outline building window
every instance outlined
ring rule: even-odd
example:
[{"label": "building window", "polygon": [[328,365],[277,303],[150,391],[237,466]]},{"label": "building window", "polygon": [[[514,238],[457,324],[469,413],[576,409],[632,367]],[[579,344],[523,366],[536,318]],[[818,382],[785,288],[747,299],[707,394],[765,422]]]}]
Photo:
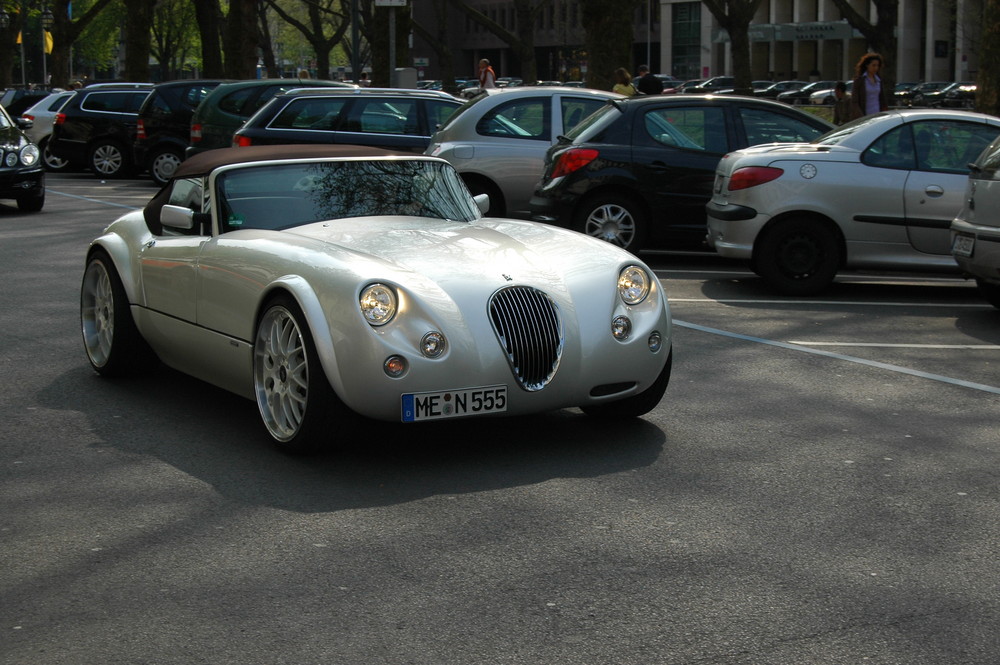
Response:
[{"label": "building window", "polygon": [[673,4],[673,19],[671,27],[672,41],[672,50],[671,57],[673,65],[672,74],[683,79],[690,79],[699,78],[700,72],[700,62],[701,2],[686,2]]}]

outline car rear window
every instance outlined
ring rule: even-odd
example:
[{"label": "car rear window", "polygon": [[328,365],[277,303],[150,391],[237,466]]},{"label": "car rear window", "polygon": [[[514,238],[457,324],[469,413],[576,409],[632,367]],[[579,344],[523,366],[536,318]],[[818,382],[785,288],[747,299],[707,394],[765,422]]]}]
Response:
[{"label": "car rear window", "polygon": [[740,108],[739,113],[747,138],[748,146],[777,142],[809,142],[826,131],[817,128],[800,119],[763,109],[749,108]]}]

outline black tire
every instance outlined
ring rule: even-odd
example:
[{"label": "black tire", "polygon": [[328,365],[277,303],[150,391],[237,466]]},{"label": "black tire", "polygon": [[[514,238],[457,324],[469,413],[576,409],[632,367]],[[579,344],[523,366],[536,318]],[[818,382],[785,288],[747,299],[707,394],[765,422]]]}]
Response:
[{"label": "black tire", "polygon": [[124,288],[114,265],[105,251],[99,249],[92,252],[88,259],[81,287],[80,315],[84,345],[91,365],[100,374],[106,376],[121,376],[135,374],[147,368],[154,358],[135,325]]},{"label": "black tire", "polygon": [[37,212],[43,209],[45,201],[45,191],[43,187],[38,194],[33,194],[21,196],[16,199],[19,210],[26,212]]},{"label": "black tire", "polygon": [[133,169],[130,151],[126,150],[123,146],[115,141],[101,141],[92,146],[88,155],[88,167],[96,176],[104,178],[119,178],[126,177],[131,174]]},{"label": "black tire", "polygon": [[577,209],[573,222],[573,229],[577,231],[613,244],[633,253],[637,252],[644,248],[648,232],[647,215],[640,204],[624,196],[613,194],[604,194],[586,198]]},{"label": "black tire", "polygon": [[270,301],[263,309],[255,330],[253,356],[253,370],[254,392],[263,424],[277,446],[285,452],[296,454],[314,453],[343,434],[343,421],[351,415],[330,386],[320,362],[313,339],[302,311],[291,297],[282,294]]},{"label": "black tire", "polygon": [[159,185],[165,185],[172,177],[177,167],[184,159],[184,155],[180,149],[169,147],[165,147],[156,150],[148,162],[148,168],[151,178]]},{"label": "black tire", "polygon": [[808,295],[818,293],[825,289],[832,283],[841,263],[841,250],[837,235],[828,225],[818,220],[809,218],[790,218],[781,221],[765,231],[758,241],[754,258],[755,270],[772,288],[785,295]]},{"label": "black tire", "polygon": [[978,278],[976,280],[977,286],[979,291],[988,302],[996,308],[1000,309],[1000,285],[990,283]]},{"label": "black tire", "polygon": [[498,187],[493,183],[480,177],[472,177],[465,181],[467,187],[472,195],[486,194],[489,196],[490,206],[484,215],[487,217],[502,217],[506,216],[506,206],[504,198]]},{"label": "black tire", "polygon": [[654,409],[661,401],[669,382],[672,366],[672,352],[671,352],[663,369],[652,385],[644,391],[633,396],[605,404],[581,407],[582,411],[589,416],[608,419],[619,419],[639,417]]},{"label": "black tire", "polygon": [[68,171],[71,165],[69,161],[55,156],[49,148],[49,141],[46,137],[38,147],[41,151],[43,164],[46,170],[50,172],[61,172]]}]

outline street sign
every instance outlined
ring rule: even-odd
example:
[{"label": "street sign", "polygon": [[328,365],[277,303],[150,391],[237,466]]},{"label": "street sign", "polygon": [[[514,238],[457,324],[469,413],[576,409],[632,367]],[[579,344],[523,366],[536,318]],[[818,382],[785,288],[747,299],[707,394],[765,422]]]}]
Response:
[{"label": "street sign", "polygon": [[377,7],[406,7],[408,3],[408,0],[375,0],[374,4]]}]

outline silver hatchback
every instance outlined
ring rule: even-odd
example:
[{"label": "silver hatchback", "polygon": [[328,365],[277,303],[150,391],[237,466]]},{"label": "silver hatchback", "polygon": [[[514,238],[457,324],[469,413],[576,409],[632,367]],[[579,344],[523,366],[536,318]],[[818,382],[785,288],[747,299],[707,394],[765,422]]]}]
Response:
[{"label": "silver hatchback", "polygon": [[453,114],[433,136],[425,154],[444,158],[456,168],[473,195],[488,194],[490,199],[489,216],[529,217],[529,203],[534,187],[543,174],[546,151],[559,137],[602,106],[609,99],[622,97],[614,93],[597,90],[556,86],[530,86],[484,90]]}]

